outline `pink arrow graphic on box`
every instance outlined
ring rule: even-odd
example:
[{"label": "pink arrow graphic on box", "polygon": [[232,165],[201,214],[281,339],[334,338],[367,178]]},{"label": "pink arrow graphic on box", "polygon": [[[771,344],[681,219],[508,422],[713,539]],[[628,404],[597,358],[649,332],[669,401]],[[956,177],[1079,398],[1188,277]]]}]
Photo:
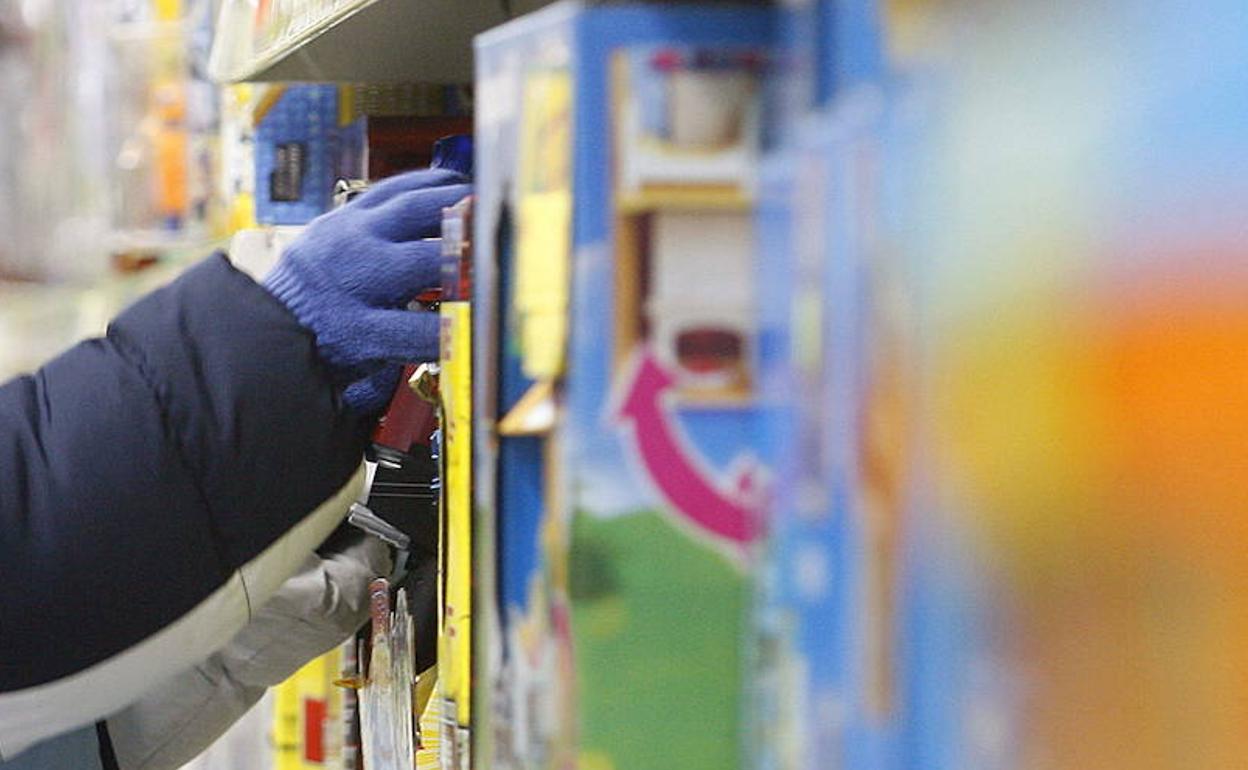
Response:
[{"label": "pink arrow graphic on box", "polygon": [[658,363],[651,352],[643,349],[631,376],[624,384],[624,396],[615,413],[616,418],[631,436],[635,451],[648,476],[674,510],[700,530],[738,544],[745,544],[754,540],[758,533],[758,508],[746,501],[757,497],[757,468],[744,469],[732,480],[730,489],[722,488],[709,480],[704,464],[696,458],[691,443],[681,434],[665,404],[667,393],[676,380]]}]

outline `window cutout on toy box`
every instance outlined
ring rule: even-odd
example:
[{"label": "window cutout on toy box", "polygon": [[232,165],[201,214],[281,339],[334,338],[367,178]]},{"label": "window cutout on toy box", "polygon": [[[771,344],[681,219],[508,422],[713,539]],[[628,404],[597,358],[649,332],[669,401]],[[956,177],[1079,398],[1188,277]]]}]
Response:
[{"label": "window cutout on toy box", "polygon": [[642,345],[674,379],[683,401],[691,403],[740,400],[749,395],[753,379],[749,366],[756,334],[753,283],[752,172],[758,140],[759,77],[763,58],[757,50],[654,46],[622,51],[614,56],[612,73],[615,164],[615,234],[617,299],[616,362],[619,367]]},{"label": "window cutout on toy box", "polygon": [[277,144],[274,149],[275,156],[274,169],[270,175],[270,199],[279,202],[297,202],[303,198],[303,179],[307,164],[306,154],[308,150],[303,142],[287,142]]},{"label": "window cutout on toy box", "polygon": [[515,268],[515,293],[512,300],[517,319],[523,371],[528,378],[549,383],[561,376],[565,363],[571,246],[572,194],[570,141],[572,86],[571,76],[562,69],[532,71],[526,76],[519,164]]},{"label": "window cutout on toy box", "polygon": [[616,53],[613,63],[613,119],[616,137],[618,188],[624,199],[648,193],[671,193],[676,201],[688,199],[691,203],[743,201],[754,167],[759,135],[759,84],[764,58],[758,49],[651,46]]}]

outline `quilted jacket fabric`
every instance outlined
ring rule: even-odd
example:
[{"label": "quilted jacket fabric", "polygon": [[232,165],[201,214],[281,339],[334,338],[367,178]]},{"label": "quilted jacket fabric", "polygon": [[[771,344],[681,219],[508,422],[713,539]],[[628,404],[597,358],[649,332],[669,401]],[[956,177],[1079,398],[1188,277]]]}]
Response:
[{"label": "quilted jacket fabric", "polygon": [[105,337],[79,344],[37,372],[0,386],[0,765],[53,735],[89,735],[97,721],[140,698],[148,689],[197,664],[227,644],[337,526],[363,485],[361,463],[370,425],[342,406],[341,393],[317,357],[315,340],[282,304],[216,254],[117,317]]}]

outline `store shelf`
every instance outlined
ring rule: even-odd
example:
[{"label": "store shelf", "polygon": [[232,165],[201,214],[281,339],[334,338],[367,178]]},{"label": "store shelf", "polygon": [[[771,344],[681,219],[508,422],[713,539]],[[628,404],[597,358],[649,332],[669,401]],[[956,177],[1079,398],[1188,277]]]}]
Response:
[{"label": "store shelf", "polygon": [[241,0],[228,0],[223,6],[210,66],[212,78],[227,82],[256,81],[389,82],[463,83],[472,82],[472,40],[475,35],[520,14],[545,6],[552,0],[351,0],[322,4],[323,10],[284,21],[284,28],[268,42],[255,49],[252,42],[264,36],[255,34],[254,4]]},{"label": "store shelf", "polygon": [[169,249],[160,261],[141,271],[124,274],[115,274],[86,286],[54,284],[0,282],[0,382],[20,373],[32,371],[45,363],[48,359],[82,339],[102,335],[110,321],[127,306],[151,291],[169,282],[205,256],[226,246],[222,240],[202,240]]},{"label": "store shelf", "polygon": [[701,186],[651,186],[639,191],[622,194],[617,206],[622,214],[638,214],[661,210],[712,211],[749,211],[752,204],[751,197],[735,185]]}]

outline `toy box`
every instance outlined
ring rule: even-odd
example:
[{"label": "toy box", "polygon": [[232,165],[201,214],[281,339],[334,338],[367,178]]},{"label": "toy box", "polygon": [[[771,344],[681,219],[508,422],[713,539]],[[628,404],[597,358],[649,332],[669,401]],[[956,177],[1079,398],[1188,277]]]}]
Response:
[{"label": "toy box", "polygon": [[432,150],[436,141],[444,137],[471,134],[472,120],[471,88],[467,86],[423,84],[370,84],[343,86],[339,92],[344,114],[350,121],[352,140],[361,150],[357,166],[361,171],[347,178],[378,180],[406,170],[429,167],[433,159]]},{"label": "toy box", "polygon": [[757,460],[754,349],[757,344],[752,225],[761,82],[774,15],[765,8],[563,3],[485,34],[477,41],[477,167],[474,390],[475,682],[472,722],[475,767],[635,768],[744,766],[745,647],[752,553],[761,529],[758,513],[768,474]]},{"label": "toy box", "polygon": [[862,84],[879,82],[885,73],[884,28],[880,0],[789,0],[775,5],[775,42],[773,58],[765,84],[764,145],[768,150],[798,141],[795,134],[809,116],[829,108],[840,94]]},{"label": "toy box", "polygon": [[[758,581],[753,664],[759,694],[752,704],[753,762],[759,768],[995,768],[1012,766],[1018,684],[998,661],[988,638],[995,608],[958,518],[930,490],[938,469],[924,441],[931,409],[923,374],[930,349],[919,322],[928,277],[939,269],[924,259],[939,232],[920,181],[932,166],[938,124],[924,79],[880,73],[878,55],[836,63],[837,89],[824,107],[800,113],[762,160],[757,211],[757,283],[760,288],[760,440],[775,477]],[[835,17],[833,30],[854,21]]]},{"label": "toy box", "polygon": [[291,225],[304,224],[330,208],[335,180],[335,161],[340,145],[338,86],[301,84],[275,87],[260,102],[255,114],[256,220],[263,224]]},{"label": "toy box", "polygon": [[[918,447],[923,408],[916,294],[924,273],[917,236],[922,198],[914,180],[924,167],[915,133],[934,130],[912,85],[886,69],[875,2],[796,3],[783,9],[779,50],[767,92],[791,96],[774,117],[770,146],[762,162],[757,218],[757,278],[761,307],[757,370],[761,373],[758,435],[775,478],[760,566],[752,658],[758,693],[752,703],[752,760],[758,768],[992,767],[975,731],[1009,728],[1008,692],[994,685],[983,638],[985,604],[959,555],[960,542],[923,487],[931,459]],[[794,84],[808,88],[793,100]]]},{"label": "toy box", "polygon": [[759,285],[768,285],[758,368],[765,373],[762,392],[765,405],[759,431],[776,472],[768,538],[760,571],[757,664],[759,679],[757,761],[764,768],[814,768],[832,765],[879,769],[897,767],[904,707],[902,682],[902,536],[908,456],[904,444],[906,387],[900,333],[886,313],[898,275],[886,273],[879,247],[877,110],[874,105],[840,103],[839,109],[807,120],[792,145],[767,158],[759,220]]}]

